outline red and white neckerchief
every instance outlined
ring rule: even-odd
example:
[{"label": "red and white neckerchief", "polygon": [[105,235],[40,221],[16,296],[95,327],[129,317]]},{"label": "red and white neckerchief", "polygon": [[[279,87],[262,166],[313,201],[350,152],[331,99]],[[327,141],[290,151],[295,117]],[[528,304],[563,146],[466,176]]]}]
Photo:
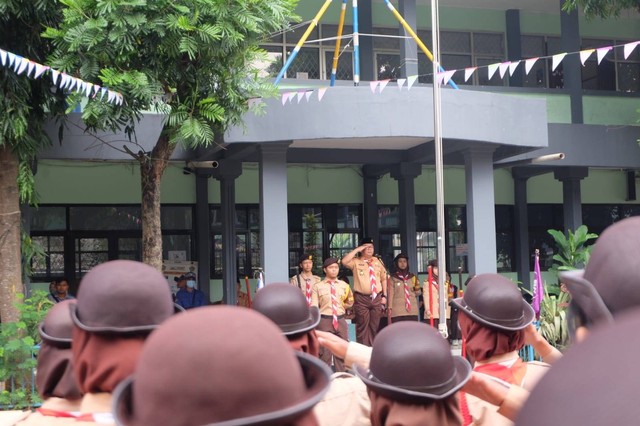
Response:
[{"label": "red and white neckerchief", "polygon": [[331,301],[333,321],[332,322],[334,330],[338,331],[338,304],[336,292],[336,284],[335,280],[330,282],[331,296]]},{"label": "red and white neckerchief", "polygon": [[372,259],[366,260],[364,261],[368,264],[369,270],[370,281],[371,289],[371,298],[374,299],[377,297],[377,287],[376,283],[375,270],[373,266],[373,257]]},{"label": "red and white neckerchief", "polygon": [[304,278],[306,285],[306,293],[305,293],[308,306],[311,306],[312,302],[311,300],[312,298],[312,293],[311,280],[307,278]]},{"label": "red and white neckerchief", "polygon": [[403,275],[398,272],[396,272],[396,276],[403,281],[404,288],[405,304],[406,311],[409,312],[411,311],[411,296],[409,287],[408,282],[410,275],[409,273]]},{"label": "red and white neckerchief", "polygon": [[36,409],[41,415],[50,417],[67,418],[73,418],[77,421],[92,422],[99,424],[114,424],[113,414],[108,412],[98,413],[84,413],[73,411],[64,411],[45,408]]}]

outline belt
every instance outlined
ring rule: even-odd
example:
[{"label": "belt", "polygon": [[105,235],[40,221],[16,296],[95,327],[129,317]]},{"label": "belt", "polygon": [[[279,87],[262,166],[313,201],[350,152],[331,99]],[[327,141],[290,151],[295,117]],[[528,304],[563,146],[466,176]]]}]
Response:
[{"label": "belt", "polygon": [[371,293],[367,294],[361,292],[355,291],[354,290],[354,294],[357,294],[369,297],[371,296]]},{"label": "belt", "polygon": [[[330,319],[334,318],[333,317],[332,315],[321,315],[321,318]],[[344,314],[342,315],[337,316],[337,319],[342,319],[346,316]]]}]

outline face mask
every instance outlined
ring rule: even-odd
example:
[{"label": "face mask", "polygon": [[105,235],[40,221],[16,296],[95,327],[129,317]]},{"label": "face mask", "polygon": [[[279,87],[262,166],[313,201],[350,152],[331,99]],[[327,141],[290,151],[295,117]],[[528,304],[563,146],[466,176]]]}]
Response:
[{"label": "face mask", "polygon": [[194,288],[196,284],[196,282],[192,280],[188,280],[190,281],[187,281],[187,287],[192,288]]}]

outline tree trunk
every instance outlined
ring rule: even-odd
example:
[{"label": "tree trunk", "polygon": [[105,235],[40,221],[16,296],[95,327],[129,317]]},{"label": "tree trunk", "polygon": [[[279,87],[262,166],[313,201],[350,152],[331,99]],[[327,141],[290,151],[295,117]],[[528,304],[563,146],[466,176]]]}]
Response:
[{"label": "tree trunk", "polygon": [[19,317],[19,312],[15,305],[17,301],[17,295],[23,293],[22,285],[21,250],[21,218],[18,185],[18,160],[8,145],[1,145],[0,150],[0,274],[0,320],[4,323],[17,321]]},{"label": "tree trunk", "polygon": [[161,180],[175,146],[170,144],[167,136],[161,135],[153,149],[150,156],[146,155],[139,158],[140,166],[142,197],[141,203],[142,219],[142,261],[161,271],[163,257],[161,223]]}]

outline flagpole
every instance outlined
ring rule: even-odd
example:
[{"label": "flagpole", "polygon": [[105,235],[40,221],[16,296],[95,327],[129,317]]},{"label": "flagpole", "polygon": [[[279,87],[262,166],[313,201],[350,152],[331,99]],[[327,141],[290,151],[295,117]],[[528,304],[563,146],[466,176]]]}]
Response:
[{"label": "flagpole", "polygon": [[441,87],[436,77],[440,69],[439,26],[439,19],[438,0],[431,0],[432,36],[433,60],[432,59],[433,77],[433,110],[436,178],[437,235],[438,269],[439,319],[438,329],[444,338],[448,337],[448,333],[446,323],[446,317],[447,297],[445,285],[446,277],[446,264],[444,213],[443,159],[442,139],[441,128],[442,124],[441,115]]}]

